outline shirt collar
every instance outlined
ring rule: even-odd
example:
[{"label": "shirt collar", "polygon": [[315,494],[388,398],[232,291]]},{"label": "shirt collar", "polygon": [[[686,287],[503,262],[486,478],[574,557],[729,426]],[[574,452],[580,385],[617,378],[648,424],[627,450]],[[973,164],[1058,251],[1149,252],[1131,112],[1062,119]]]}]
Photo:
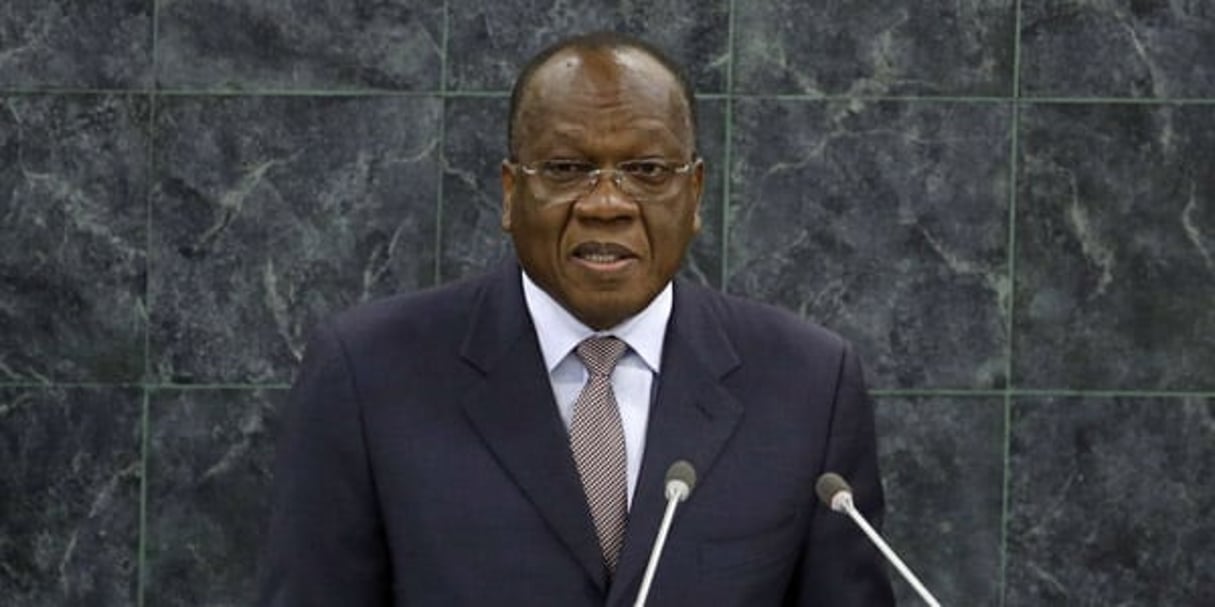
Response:
[{"label": "shirt collar", "polygon": [[665,333],[672,310],[673,288],[670,281],[642,311],[606,331],[595,331],[577,319],[541,288],[524,271],[521,272],[525,302],[533,321],[546,367],[550,373],[582,340],[595,335],[612,335],[624,341],[646,364],[655,373],[659,372]]}]

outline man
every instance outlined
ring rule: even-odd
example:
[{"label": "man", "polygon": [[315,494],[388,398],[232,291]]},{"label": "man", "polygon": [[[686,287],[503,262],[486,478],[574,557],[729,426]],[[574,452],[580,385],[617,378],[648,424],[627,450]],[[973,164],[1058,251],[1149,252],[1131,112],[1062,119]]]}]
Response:
[{"label": "man", "polygon": [[280,454],[263,605],[632,605],[665,507],[663,478],[672,461],[687,460],[700,476],[694,492],[677,513],[649,599],[652,605],[886,605],[894,603],[879,557],[847,519],[818,505],[813,488],[818,475],[833,470],[852,480],[861,510],[880,520],[882,496],[876,464],[872,414],[857,359],[842,339],[773,308],[729,297],[673,278],[699,225],[704,163],[696,154],[694,102],[688,83],[661,53],[640,41],[608,33],[568,39],[541,54],[523,70],[511,98],[509,159],[502,164],[503,228],[513,239],[519,262],[467,282],[360,306],[319,328],[292,394]]}]

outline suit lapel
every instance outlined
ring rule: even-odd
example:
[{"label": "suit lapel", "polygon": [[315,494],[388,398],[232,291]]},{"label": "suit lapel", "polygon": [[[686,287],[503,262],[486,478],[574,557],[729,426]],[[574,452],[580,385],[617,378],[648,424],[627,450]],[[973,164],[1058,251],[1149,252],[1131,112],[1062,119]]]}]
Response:
[{"label": "suit lapel", "polygon": [[503,467],[525,493],[554,532],[566,545],[602,591],[607,585],[602,558],[581,485],[569,451],[568,436],[558,414],[547,372],[523,298],[518,267],[511,264],[494,278],[478,300],[471,328],[462,348],[462,356],[483,372],[483,381],[471,390],[463,403],[466,415]]},{"label": "suit lapel", "polygon": [[[608,604],[619,604],[625,592],[635,592],[645,568],[666,505],[664,489],[666,471],[675,460],[684,459],[692,463],[700,480],[708,476],[719,453],[735,429],[743,413],[742,407],[721,385],[721,379],[741,364],[718,319],[709,308],[709,298],[714,296],[695,286],[677,281],[672,319],[667,332],[656,400],[650,410],[645,451],[636,493],[633,499],[622,557]],[[689,500],[697,499],[694,491]]]}]

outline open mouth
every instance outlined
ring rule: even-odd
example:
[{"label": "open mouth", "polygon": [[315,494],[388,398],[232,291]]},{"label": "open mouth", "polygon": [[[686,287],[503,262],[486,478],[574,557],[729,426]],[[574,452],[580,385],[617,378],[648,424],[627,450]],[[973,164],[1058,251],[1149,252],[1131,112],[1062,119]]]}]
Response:
[{"label": "open mouth", "polygon": [[597,242],[589,242],[578,245],[573,252],[573,256],[578,260],[595,265],[615,265],[637,257],[628,249],[618,244]]}]

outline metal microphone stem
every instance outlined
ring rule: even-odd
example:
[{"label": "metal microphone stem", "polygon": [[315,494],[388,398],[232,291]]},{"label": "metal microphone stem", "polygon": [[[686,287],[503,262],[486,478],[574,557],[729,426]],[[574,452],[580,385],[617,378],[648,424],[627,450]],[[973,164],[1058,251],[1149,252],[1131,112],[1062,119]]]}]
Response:
[{"label": "metal microphone stem", "polygon": [[850,494],[845,493],[834,498],[840,500],[845,511],[917,592],[924,601],[931,607],[941,607],[937,600],[870,525],[867,521],[857,510],[854,505]]},{"label": "metal microphone stem", "polygon": [[679,495],[670,495],[655,543],[643,579],[634,607],[644,607],[656,570],[673,518],[675,510],[682,499]]}]

